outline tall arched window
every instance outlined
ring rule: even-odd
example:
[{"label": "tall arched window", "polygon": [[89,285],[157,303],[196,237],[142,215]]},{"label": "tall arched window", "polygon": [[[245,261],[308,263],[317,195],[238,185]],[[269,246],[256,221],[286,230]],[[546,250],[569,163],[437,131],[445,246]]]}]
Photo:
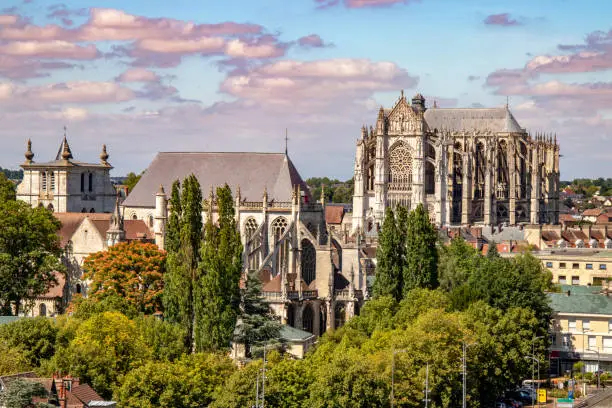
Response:
[{"label": "tall arched window", "polygon": [[81,178],[80,183],[80,191],[83,192],[85,191],[85,174],[83,173],[81,173],[80,178]]},{"label": "tall arched window", "polygon": [[312,243],[307,239],[303,239],[302,242],[301,267],[302,271],[302,278],[307,285],[308,285],[316,279],[316,251]]},{"label": "tall arched window", "polygon": [[55,178],[55,172],[51,171],[53,172],[50,172],[50,190],[51,192],[55,192],[56,181]]},{"label": "tall arched window", "polygon": [[278,217],[272,222],[271,229],[274,244],[277,251],[276,258],[276,273],[280,273],[287,270],[288,262],[289,241],[285,240],[277,246],[281,238],[286,231],[288,225],[287,220],[283,217]]},{"label": "tall arched window", "polygon": [[246,221],[244,225],[244,231],[245,237],[248,241],[253,236],[256,231],[257,231],[258,227],[256,220],[251,217],[246,220]]},{"label": "tall arched window", "polygon": [[394,145],[391,149],[389,155],[389,189],[399,191],[410,191],[412,183],[412,153],[410,147],[401,142]]},{"label": "tall arched window", "polygon": [[94,174],[90,173],[88,175],[89,180],[88,181],[88,191],[91,192],[93,191],[93,175]]},{"label": "tall arched window", "polygon": [[39,306],[39,316],[43,316],[43,317],[47,315],[47,311],[46,304],[42,303]]},{"label": "tall arched window", "polygon": [[52,212],[54,212],[54,208],[53,204],[49,203],[51,204],[48,204],[47,209]]},{"label": "tall arched window", "polygon": [[483,199],[485,190],[485,182],[486,168],[485,153],[484,146],[482,142],[476,143],[475,164],[475,172],[474,195],[474,199]]},{"label": "tall arched window", "polygon": [[303,330],[308,332],[313,333],[314,322],[313,313],[312,307],[310,305],[306,305],[304,308],[302,316]]},{"label": "tall arched window", "polygon": [[345,305],[342,303],[336,303],[335,308],[335,328],[337,329],[341,327],[345,324],[346,318],[346,314]]},{"label": "tall arched window", "polygon": [[498,149],[498,173],[497,186],[496,190],[498,199],[507,199],[509,194],[509,178],[508,157],[508,153],[507,144],[505,140],[501,140],[499,144]]},{"label": "tall arched window", "polygon": [[287,324],[292,327],[295,327],[295,316],[294,307],[292,304],[288,304],[290,305],[287,305]]},{"label": "tall arched window", "polygon": [[77,283],[76,286],[76,292],[77,294],[81,294],[82,292],[82,288],[81,284]]}]

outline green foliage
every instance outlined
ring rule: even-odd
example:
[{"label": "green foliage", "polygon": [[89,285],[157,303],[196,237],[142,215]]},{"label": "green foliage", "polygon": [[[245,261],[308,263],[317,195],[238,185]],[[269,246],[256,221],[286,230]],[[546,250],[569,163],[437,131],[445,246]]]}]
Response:
[{"label": "green foliage", "polygon": [[163,321],[155,317],[149,316],[142,316],[134,320],[138,330],[144,341],[151,350],[151,354],[156,360],[167,361],[174,361],[190,351],[185,346],[183,339],[185,336],[184,329],[178,325],[167,321]]},{"label": "green foliage", "polygon": [[151,350],[147,345],[135,322],[116,312],[105,312],[96,315],[79,325],[67,348],[61,350],[55,354],[54,359],[55,367],[62,372],[69,372],[83,381],[90,384],[103,397],[110,398],[113,390],[121,383],[123,376],[133,369],[142,365],[151,358]]},{"label": "green foliage", "polygon": [[462,238],[459,237],[452,240],[449,245],[440,247],[438,268],[440,287],[447,291],[452,291],[465,283],[473,270],[478,267],[480,258],[477,250],[471,246]]},{"label": "green foliage", "polygon": [[16,201],[16,187],[14,183],[8,179],[4,172],[0,172],[0,203],[7,201]]},{"label": "green foliage", "polygon": [[403,277],[404,283],[403,290],[404,296],[412,289],[419,287],[424,288],[436,288],[438,285],[438,274],[437,270],[438,256],[438,250],[436,246],[438,238],[435,228],[429,219],[428,214],[421,203],[408,215],[408,222],[406,230],[406,244],[405,261],[403,271]]},{"label": "green foliage", "polygon": [[381,231],[378,238],[376,277],[373,288],[373,293],[374,297],[391,296],[397,301],[401,300],[403,291],[403,277],[404,251],[403,238],[398,227],[395,216],[391,208],[387,207]]},{"label": "green foliage", "polygon": [[239,231],[236,224],[231,190],[228,185],[217,189],[218,225],[212,223],[211,217],[208,218],[205,231],[205,237],[201,251],[200,279],[196,290],[196,346],[198,350],[220,350],[228,347],[234,331],[239,313],[240,297],[239,285],[242,269],[242,247]]},{"label": "green foliage", "polygon": [[58,329],[51,320],[45,317],[38,317],[34,318],[24,318],[4,325],[0,325],[0,344],[4,344],[9,347],[21,349],[24,357],[30,366],[40,366],[41,360],[51,358],[55,352],[55,343]]},{"label": "green foliage", "polygon": [[9,408],[48,407],[48,405],[37,404],[33,403],[33,397],[44,397],[48,395],[42,384],[25,380],[25,379],[18,378],[8,383],[8,384],[4,391],[0,393],[0,405]]},{"label": "green foliage", "polygon": [[125,185],[128,187],[128,192],[131,192],[139,181],[144,173],[144,171],[137,175],[133,172],[129,172],[126,177],[123,183]]},{"label": "green foliage", "polygon": [[378,297],[368,301],[362,309],[360,315],[355,317],[348,321],[345,327],[349,329],[354,329],[369,336],[376,330],[383,330],[392,328],[393,317],[397,310],[398,304],[394,297],[388,295]]},{"label": "green foliage", "polygon": [[221,389],[215,393],[215,401],[209,406],[212,408],[236,408],[253,407],[256,401],[255,399],[257,378],[262,367],[262,361],[258,360],[249,364],[245,367],[236,371],[230,376],[229,376]]},{"label": "green foliage", "polygon": [[260,346],[273,340],[280,341],[280,334],[281,324],[272,312],[270,308],[263,298],[261,291],[261,281],[256,271],[252,271],[248,276],[244,288],[240,290],[241,294],[240,313],[234,334],[234,342],[245,345],[247,357],[251,357],[252,349],[256,346]]},{"label": "green foliage", "polygon": [[200,278],[199,273],[200,249],[202,238],[202,192],[197,178],[192,174],[185,179],[179,192],[180,185],[178,181],[173,184],[170,202],[171,206],[168,228],[168,243],[167,272],[164,276],[164,288],[163,301],[166,317],[169,321],[180,324],[185,330],[186,335],[184,340],[187,347],[192,350],[195,337],[194,325],[196,320],[195,303],[195,292]]},{"label": "green foliage", "polygon": [[41,208],[31,208],[27,203],[19,201],[5,201],[0,203],[0,270],[0,314],[9,315],[14,311],[18,314],[21,310],[22,301],[26,305],[38,296],[46,292],[52,284],[57,283],[52,271],[64,271],[63,266],[59,260],[61,252],[59,238],[57,232],[60,227],[60,223],[48,210]]},{"label": "green foliage", "polygon": [[330,179],[326,177],[320,178],[314,177],[306,180],[306,184],[310,187],[311,193],[314,199],[319,200],[324,185],[326,202],[339,203],[352,203],[354,187],[354,182],[353,178],[344,182],[342,182],[336,179]]},{"label": "green foliage", "polygon": [[5,341],[0,341],[0,363],[0,376],[15,374],[21,372],[30,371],[32,368],[29,363],[28,359],[24,350],[20,347],[11,346]]},{"label": "green foliage", "polygon": [[106,312],[118,312],[132,318],[140,315],[135,305],[119,295],[112,295],[106,296],[101,299],[89,298],[85,298],[76,294],[73,299],[68,309],[68,312],[77,319],[86,320],[95,315]]},{"label": "green foliage", "polygon": [[125,378],[121,386],[115,393],[115,397],[121,406],[126,408],[155,407],[182,408],[208,406],[213,400],[214,395],[222,391],[222,387],[226,380],[236,370],[234,365],[227,357],[211,354],[198,353],[184,358],[173,363],[167,362],[150,362],[130,372]]},{"label": "green foliage", "polygon": [[22,169],[16,170],[5,169],[0,167],[0,173],[2,173],[7,179],[17,181],[21,181],[23,178],[24,172]]}]

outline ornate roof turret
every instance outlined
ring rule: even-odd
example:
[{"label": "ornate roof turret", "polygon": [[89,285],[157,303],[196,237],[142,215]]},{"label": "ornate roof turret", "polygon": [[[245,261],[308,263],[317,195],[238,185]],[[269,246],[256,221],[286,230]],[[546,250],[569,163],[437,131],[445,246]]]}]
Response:
[{"label": "ornate roof turret", "polygon": [[26,162],[26,163],[31,164],[34,157],[34,153],[32,151],[32,143],[30,139],[28,139],[27,144],[27,150],[25,154]]},{"label": "ornate roof turret", "polygon": [[412,99],[412,107],[417,111],[424,112],[425,110],[425,99],[421,93],[417,93]]},{"label": "ornate roof turret", "polygon": [[61,156],[63,160],[67,161],[73,158],[68,142],[66,137],[65,136],[63,142],[63,147],[62,154]]},{"label": "ornate roof turret", "polygon": [[102,151],[100,155],[101,162],[103,165],[107,165],[109,164],[108,161],[109,156],[107,152],[107,148],[105,144],[104,144],[102,148]]}]

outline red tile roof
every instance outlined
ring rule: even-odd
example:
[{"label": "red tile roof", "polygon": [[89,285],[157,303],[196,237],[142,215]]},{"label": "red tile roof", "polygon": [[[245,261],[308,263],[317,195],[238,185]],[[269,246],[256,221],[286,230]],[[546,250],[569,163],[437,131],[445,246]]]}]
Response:
[{"label": "red tile roof", "polygon": [[[73,235],[84,220],[88,218],[102,237],[105,238],[107,232],[110,227],[110,221],[112,214],[108,213],[54,213],[54,215],[62,224],[59,232],[62,248],[71,240]],[[154,240],[154,235],[143,220],[124,220],[124,227],[127,240],[138,240],[142,239],[149,240]]]},{"label": "red tile roof", "polygon": [[596,217],[602,214],[603,213],[605,213],[605,210],[598,208],[593,208],[591,209],[587,209],[582,212],[583,216],[594,216]]},{"label": "red tile roof", "polygon": [[333,206],[329,205],[325,207],[325,219],[328,224],[341,224],[344,214],[344,206]]},{"label": "red tile roof", "polygon": [[54,277],[56,278],[57,282],[54,286],[50,287],[46,293],[40,296],[42,298],[48,298],[52,299],[57,298],[62,298],[64,294],[64,288],[66,284],[65,277],[63,273],[57,272],[53,272]]},{"label": "red tile roof", "polygon": [[82,384],[72,388],[71,393],[79,400],[86,404],[92,401],[103,401],[103,398],[98,395],[92,387],[87,384]]}]

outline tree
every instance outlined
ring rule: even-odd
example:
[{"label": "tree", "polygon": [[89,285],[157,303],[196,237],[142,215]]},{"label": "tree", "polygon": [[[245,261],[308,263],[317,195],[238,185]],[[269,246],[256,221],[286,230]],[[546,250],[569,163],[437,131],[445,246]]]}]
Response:
[{"label": "tree", "polygon": [[202,240],[202,192],[197,178],[192,174],[185,179],[179,192],[180,183],[174,182],[171,195],[171,210],[168,228],[168,249],[167,272],[164,276],[164,282],[165,286],[163,300],[165,315],[169,321],[180,324],[185,330],[185,344],[190,349],[194,348],[196,318],[195,305],[195,289],[200,278],[200,248]]},{"label": "tree", "polygon": [[52,213],[43,208],[31,208],[27,203],[19,201],[0,202],[0,266],[0,313],[7,315],[20,313],[23,306],[48,290],[56,281],[52,271],[63,271],[64,269],[59,259],[61,252],[59,237],[57,233],[60,227],[60,222],[53,217]]},{"label": "tree", "polygon": [[68,307],[67,312],[72,315],[75,319],[86,320],[97,314],[105,312],[118,312],[131,318],[134,318],[139,315],[139,311],[134,304],[130,302],[125,298],[115,294],[105,296],[98,300],[90,297],[85,298],[80,295],[73,295],[73,299]]},{"label": "tree", "polygon": [[0,172],[0,203],[7,201],[16,201],[16,193],[15,184],[7,178],[4,172]]},{"label": "tree", "polygon": [[144,173],[144,171],[137,175],[133,172],[128,173],[123,183],[124,185],[128,187],[128,192],[131,192],[139,181]]},{"label": "tree", "polygon": [[51,407],[53,406],[45,403],[34,403],[33,401],[34,397],[43,397],[47,396],[47,392],[42,384],[25,380],[26,379],[18,378],[9,383],[6,389],[0,393],[0,406],[4,406],[8,408]]},{"label": "tree", "polygon": [[198,350],[219,350],[229,347],[239,314],[240,296],[239,284],[242,271],[242,247],[239,231],[236,224],[232,194],[228,185],[217,189],[218,225],[213,224],[210,208],[205,231],[205,237],[202,247],[200,272],[201,278],[198,282],[196,307],[197,323],[196,342]]},{"label": "tree", "polygon": [[0,344],[5,344],[8,346],[21,349],[29,365],[36,367],[39,366],[42,360],[51,358],[55,352],[55,345],[58,328],[54,325],[53,321],[45,317],[37,317],[35,318],[24,318],[4,325],[0,325]]},{"label": "tree", "polygon": [[84,262],[85,279],[90,280],[90,296],[98,301],[109,296],[119,296],[124,298],[141,312],[151,314],[162,309],[163,276],[166,264],[166,254],[153,244],[133,241],[120,243],[111,247],[106,250],[89,255]]},{"label": "tree", "polygon": [[3,358],[0,358],[0,376],[9,375],[32,370],[32,368],[29,364],[26,354],[22,348],[10,346],[7,342],[0,341],[0,354]]},{"label": "tree", "polygon": [[449,245],[440,246],[439,255],[438,270],[440,287],[445,290],[450,292],[464,284],[468,279],[473,270],[477,268],[481,257],[476,249],[470,245],[462,237],[457,237],[452,239]]},{"label": "tree", "polygon": [[267,303],[265,303],[261,292],[261,282],[256,270],[249,274],[241,293],[240,314],[234,335],[234,342],[245,345],[245,349],[248,357],[250,357],[254,347],[260,346],[271,340],[279,341],[280,337],[281,324],[273,314],[270,309]]},{"label": "tree", "polygon": [[406,232],[406,250],[405,261],[403,271],[403,277],[404,281],[403,292],[405,294],[412,289],[419,287],[426,288],[436,288],[438,285],[438,275],[437,270],[438,256],[437,241],[438,239],[435,227],[431,223],[427,212],[421,203],[408,215],[408,222]]},{"label": "tree", "polygon": [[103,397],[111,398],[113,389],[118,387],[124,375],[133,369],[142,365],[151,359],[151,350],[146,344],[135,322],[116,312],[105,312],[94,316],[79,325],[68,347],[57,352],[54,357],[55,369],[79,377],[83,382],[88,383]]},{"label": "tree", "polygon": [[184,330],[181,326],[150,316],[140,316],[134,320],[139,331],[147,346],[151,349],[152,355],[156,360],[165,361],[175,361],[190,351],[186,348],[183,340],[185,336]]},{"label": "tree", "polygon": [[174,363],[164,362],[151,362],[128,373],[115,395],[121,407],[155,407],[182,408],[209,406],[213,400],[213,396],[220,391],[227,378],[231,376],[235,370],[233,363],[226,357],[208,354],[198,353],[184,358]]},{"label": "tree", "polygon": [[394,214],[391,208],[387,207],[383,224],[378,243],[376,254],[377,259],[376,278],[374,282],[373,291],[374,297],[387,296],[391,296],[397,301],[401,300],[403,288],[403,280],[402,271],[404,262],[403,257],[404,249],[402,245],[402,238],[399,231]]}]

